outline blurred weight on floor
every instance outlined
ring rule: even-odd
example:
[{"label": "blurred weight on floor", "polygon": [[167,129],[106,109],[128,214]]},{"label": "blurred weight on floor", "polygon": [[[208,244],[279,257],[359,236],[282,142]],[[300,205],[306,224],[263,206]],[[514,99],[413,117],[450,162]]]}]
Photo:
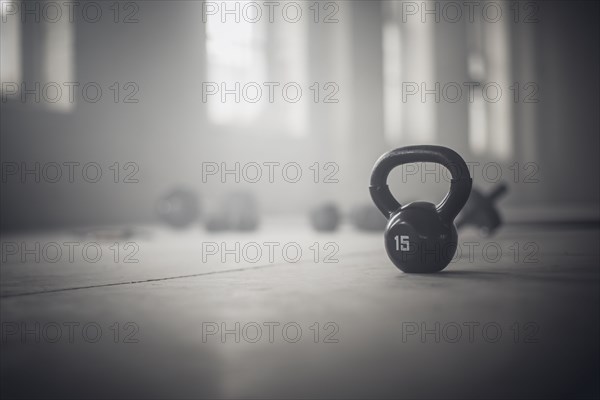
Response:
[{"label": "blurred weight on floor", "polygon": [[[495,203],[509,189],[505,183],[499,183],[490,194],[484,195],[477,189],[473,187],[467,203],[459,214],[456,220],[457,229],[466,226],[473,226],[479,228],[484,235],[491,235],[503,224]],[[351,225],[360,231],[383,232],[387,224],[387,220],[373,204],[365,204],[354,207],[347,217]],[[316,230],[322,232],[331,232],[337,230],[343,221],[344,217],[336,205],[332,203],[325,203],[312,209],[310,213],[311,226]]]},{"label": "blurred weight on floor", "polygon": [[348,220],[352,226],[361,231],[384,231],[387,221],[378,209],[374,205],[367,203],[353,207],[346,219],[335,204],[331,203],[326,203],[313,208],[310,212],[309,218],[312,227],[316,230],[322,232],[331,232],[337,230],[344,219]]},{"label": "blurred weight on floor", "polygon": [[316,230],[322,232],[331,232],[337,230],[341,222],[342,216],[336,205],[332,203],[326,203],[313,208],[310,212],[309,216],[312,227]]},{"label": "blurred weight on floor", "polygon": [[220,203],[219,207],[211,213],[206,216],[205,227],[207,231],[214,232],[231,230],[234,231],[252,231],[258,228],[260,221],[260,214],[258,204],[255,197],[250,192],[237,192],[225,196]]},{"label": "blurred weight on floor", "polygon": [[479,229],[485,235],[492,235],[502,225],[502,219],[496,207],[496,202],[507,192],[508,188],[506,184],[502,182],[495,186],[493,190],[488,195],[482,194],[478,189],[473,188],[467,202],[457,217],[456,222],[457,229],[466,226],[473,226]]},{"label": "blurred weight on floor", "polygon": [[176,188],[169,191],[157,201],[156,212],[160,220],[170,226],[176,229],[182,229],[187,227],[199,220],[201,208],[199,196],[191,190],[186,188]]},{"label": "blurred weight on floor", "polygon": [[387,220],[379,210],[371,203],[366,203],[366,204],[355,206],[350,212],[349,217],[351,225],[359,230],[364,231],[380,232],[384,230],[387,224]]}]

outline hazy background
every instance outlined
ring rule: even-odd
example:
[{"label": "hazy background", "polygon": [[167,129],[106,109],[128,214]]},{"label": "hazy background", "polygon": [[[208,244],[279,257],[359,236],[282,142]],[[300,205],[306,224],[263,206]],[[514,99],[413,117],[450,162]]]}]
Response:
[{"label": "hazy background", "polygon": [[[121,3],[116,13],[112,2],[96,2],[81,13],[89,2],[83,1],[74,10],[72,23],[64,13],[55,23],[55,11],[41,2],[2,2],[1,73],[2,80],[1,129],[2,186],[1,195],[2,230],[153,222],[157,199],[172,187],[187,187],[199,193],[205,211],[235,190],[253,192],[264,214],[289,215],[302,213],[322,201],[333,200],[345,209],[369,200],[368,180],[374,161],[384,152],[403,145],[432,143],[450,146],[475,165],[474,184],[488,190],[493,182],[483,178],[482,166],[496,162],[511,189],[503,204],[507,220],[590,220],[599,218],[598,5],[593,2],[490,2],[477,2],[472,19],[460,1],[460,18],[442,2],[343,1],[319,3],[317,21],[312,2],[297,2],[303,14],[296,24],[282,18],[283,1],[269,23],[263,1],[261,20],[255,23],[230,15],[208,14],[205,1],[141,1]],[[299,183],[287,183],[276,168],[275,182],[235,183],[231,175],[224,185],[216,175],[202,183],[203,162],[235,164],[273,162],[301,164],[303,176]],[[225,82],[230,89],[238,82],[278,82],[273,103],[267,102],[265,86],[261,101],[235,103],[231,94],[223,104],[216,95],[203,100],[203,82]],[[406,96],[406,82],[425,83],[428,89],[454,82],[465,89],[464,82],[497,83],[504,92],[499,102],[486,102],[477,90],[471,100],[465,90],[455,103],[453,91],[436,101],[435,94]],[[389,182],[402,201],[418,199],[440,200],[448,185],[413,176],[403,184],[395,170]],[[13,165],[32,167],[36,164],[79,162],[73,182],[68,182],[66,166],[58,183],[10,173]],[[55,102],[22,93],[23,88],[29,89],[55,81],[63,88],[63,97]],[[81,166],[92,161],[101,165],[103,176],[97,184],[81,179]],[[296,81],[304,92],[297,104],[282,99],[281,86]],[[90,81],[102,87],[102,98],[96,103],[84,100],[80,89]],[[336,183],[323,183],[324,163],[337,164]],[[65,82],[78,82],[73,102],[68,100]],[[315,184],[310,166],[319,162],[320,182]],[[124,176],[135,169],[135,183],[123,183]],[[336,87],[335,104],[322,101]],[[319,102],[314,102],[313,82],[319,83]],[[103,13],[96,23],[89,20],[98,8]],[[423,7],[438,8],[438,16],[424,12]],[[114,183],[113,164],[118,163],[118,183]],[[33,14],[22,13],[22,7],[29,7]],[[120,91],[115,102],[115,81]],[[495,21],[495,9],[503,11]]]}]

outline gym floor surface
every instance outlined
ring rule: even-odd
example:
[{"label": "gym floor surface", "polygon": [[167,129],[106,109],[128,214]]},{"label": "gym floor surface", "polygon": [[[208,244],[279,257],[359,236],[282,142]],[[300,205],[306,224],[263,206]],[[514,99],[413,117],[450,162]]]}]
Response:
[{"label": "gym floor surface", "polygon": [[[317,234],[293,219],[252,233],[210,235],[195,229],[177,233],[149,225],[125,239],[83,238],[71,232],[3,237],[3,243],[18,243],[18,251],[1,264],[2,357],[0,361],[3,397],[118,398],[212,397],[221,398],[342,398],[377,397],[414,398],[562,398],[598,396],[599,279],[598,226],[557,225],[553,226],[505,226],[497,236],[488,239],[471,230],[460,234],[458,255],[442,273],[427,275],[405,274],[397,270],[382,250],[382,235],[361,233],[346,227],[337,233]],[[57,262],[56,248],[43,249],[43,243],[98,243],[103,255],[96,258],[96,247],[85,256],[75,244],[70,259],[64,253]],[[240,243],[240,260],[219,246]],[[35,249],[35,243],[42,243],[38,257],[22,249]],[[263,243],[278,242],[270,255]],[[289,226],[299,226],[291,236]],[[300,260],[294,251],[303,251]]]}]

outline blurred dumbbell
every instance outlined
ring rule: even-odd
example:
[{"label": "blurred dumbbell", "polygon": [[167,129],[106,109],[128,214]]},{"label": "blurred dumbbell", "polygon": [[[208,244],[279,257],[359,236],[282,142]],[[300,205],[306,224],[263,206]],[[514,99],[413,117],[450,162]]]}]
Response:
[{"label": "blurred dumbbell", "polygon": [[[361,231],[383,231],[387,223],[386,219],[374,205],[368,203],[353,207],[347,217],[348,220],[352,226]],[[334,203],[325,203],[312,209],[309,216],[312,227],[316,230],[322,232],[329,232],[337,230],[345,218]]]},{"label": "blurred dumbbell", "polygon": [[183,229],[198,221],[200,214],[200,207],[199,198],[195,192],[185,188],[175,188],[168,192],[158,200],[156,207],[156,212],[160,220],[170,226],[177,229]]},{"label": "blurred dumbbell", "polygon": [[474,187],[473,188],[467,202],[457,217],[456,222],[457,229],[466,226],[473,226],[477,228],[485,235],[491,235],[502,225],[502,220],[495,204],[501,196],[507,192],[508,188],[506,184],[501,181],[489,194],[485,195]]},{"label": "blurred dumbbell", "polygon": [[254,196],[250,193],[241,192],[230,194],[224,198],[218,210],[207,216],[205,226],[207,230],[212,232],[229,230],[240,231],[251,231],[257,229],[260,219],[258,204]]}]

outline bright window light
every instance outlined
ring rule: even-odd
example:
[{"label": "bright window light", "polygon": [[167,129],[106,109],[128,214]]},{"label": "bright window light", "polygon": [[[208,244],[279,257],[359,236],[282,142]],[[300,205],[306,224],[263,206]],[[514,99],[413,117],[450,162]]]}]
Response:
[{"label": "bright window light", "polygon": [[[261,86],[266,80],[266,41],[264,27],[260,22],[254,23],[242,20],[235,22],[235,15],[226,15],[225,22],[215,16],[207,20],[206,27],[207,81],[218,83],[221,94],[224,89],[234,91],[237,85],[244,85],[250,82],[255,82]],[[251,122],[257,119],[264,105],[262,101],[255,103],[235,102],[235,94],[226,94],[226,101],[211,101],[207,102],[209,120],[216,124],[243,123]],[[247,1],[242,1],[237,7],[242,8]]]},{"label": "bright window light", "polygon": [[[240,17],[237,23],[235,12],[210,16],[206,21],[206,54],[207,64],[206,81],[215,86],[210,90],[218,90],[217,94],[213,94],[206,102],[208,120],[216,125],[249,127],[260,132],[275,132],[300,137],[308,134],[309,108],[313,94],[310,89],[312,84],[308,79],[308,60],[307,25],[302,21],[296,23],[282,22],[274,24],[269,22],[263,9],[262,17],[255,23]],[[287,102],[282,99],[284,88],[290,82],[294,89],[299,84],[302,91],[299,102]],[[221,3],[221,7],[226,7],[228,11],[241,10],[252,1]]]}]

